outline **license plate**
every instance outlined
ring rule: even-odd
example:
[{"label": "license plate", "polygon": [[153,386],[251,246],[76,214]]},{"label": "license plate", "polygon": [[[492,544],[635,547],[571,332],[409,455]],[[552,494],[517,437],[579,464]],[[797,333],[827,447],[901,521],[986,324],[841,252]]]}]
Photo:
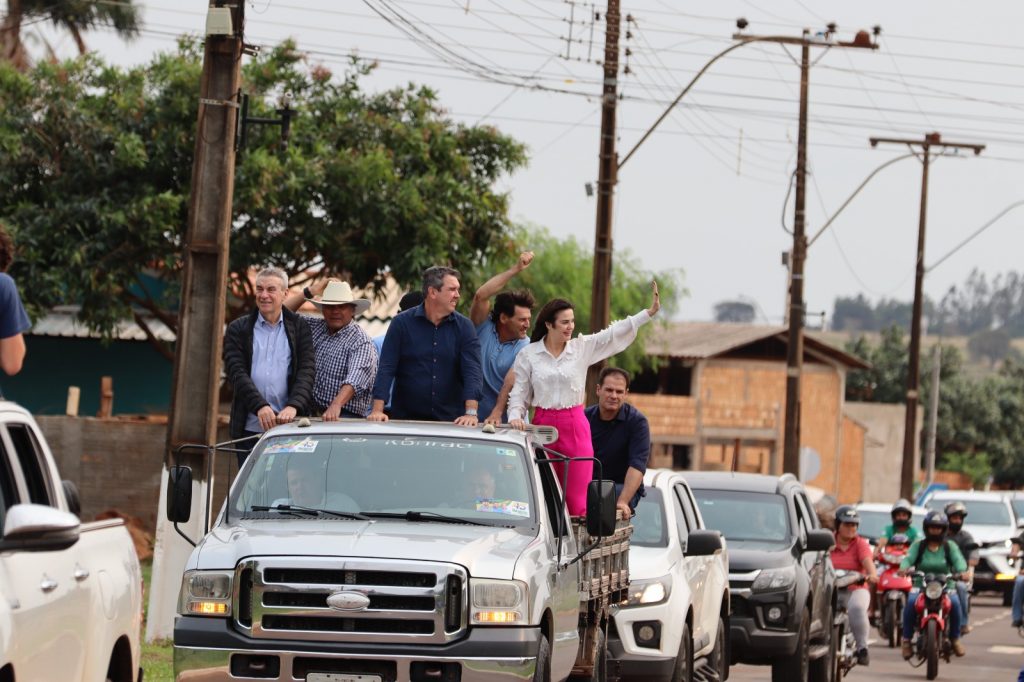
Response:
[{"label": "license plate", "polygon": [[309,672],[306,678],[307,682],[382,682],[382,677],[379,675],[355,674],[347,673],[325,673]]}]

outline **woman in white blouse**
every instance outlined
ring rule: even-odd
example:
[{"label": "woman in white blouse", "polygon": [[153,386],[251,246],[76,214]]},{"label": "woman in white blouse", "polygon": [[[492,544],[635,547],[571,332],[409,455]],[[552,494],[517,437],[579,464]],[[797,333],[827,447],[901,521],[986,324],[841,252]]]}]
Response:
[{"label": "woman in white blouse", "polygon": [[[535,407],[533,424],[555,426],[558,430],[558,440],[551,445],[552,449],[571,458],[594,457],[590,428],[583,409],[588,367],[623,350],[635,340],[640,326],[648,322],[660,310],[660,301],[656,282],[652,282],[653,301],[651,307],[594,334],[572,337],[575,323],[573,304],[560,298],[548,302],[539,313],[531,338],[531,343],[518,353],[514,366],[515,381],[509,400],[509,423],[517,429],[525,429],[524,420],[530,407]],[[578,516],[586,514],[586,490],[593,473],[593,460],[570,464],[566,482],[566,503],[570,515]],[[556,463],[552,467],[561,481],[564,465]]]}]

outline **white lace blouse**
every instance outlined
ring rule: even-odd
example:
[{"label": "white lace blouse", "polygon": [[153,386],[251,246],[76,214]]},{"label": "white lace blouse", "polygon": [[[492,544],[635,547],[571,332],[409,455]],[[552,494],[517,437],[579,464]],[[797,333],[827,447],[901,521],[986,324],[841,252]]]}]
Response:
[{"label": "white lace blouse", "polygon": [[509,398],[508,419],[524,419],[531,406],[549,409],[562,409],[584,404],[587,370],[591,365],[626,349],[636,338],[639,328],[651,319],[646,309],[624,320],[615,322],[605,330],[591,335],[581,335],[569,340],[561,354],[556,358],[546,348],[543,340],[531,343],[520,351],[514,364],[515,382]]}]

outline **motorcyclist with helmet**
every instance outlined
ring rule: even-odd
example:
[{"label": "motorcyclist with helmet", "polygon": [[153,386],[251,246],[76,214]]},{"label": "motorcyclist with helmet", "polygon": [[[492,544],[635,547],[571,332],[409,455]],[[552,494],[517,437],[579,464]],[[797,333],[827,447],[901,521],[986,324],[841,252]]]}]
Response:
[{"label": "motorcyclist with helmet", "polygon": [[971,533],[963,529],[963,524],[968,514],[966,506],[963,502],[953,501],[944,506],[944,511],[949,523],[948,538],[956,543],[960,549],[968,564],[968,568],[962,579],[957,581],[957,592],[962,608],[962,633],[966,634],[970,631],[967,595],[969,585],[973,577],[974,567],[978,565],[980,558],[978,547]]},{"label": "motorcyclist with helmet", "polygon": [[[899,573],[904,576],[913,570],[921,571],[927,574],[952,574],[955,578],[967,570],[967,564],[957,544],[946,537],[950,522],[942,511],[929,511],[923,520],[924,537],[913,544],[901,564]],[[902,618],[903,635],[902,654],[905,659],[909,659],[913,654],[911,641],[916,623],[915,603],[922,588],[915,586],[909,595]],[[949,638],[954,653],[959,657],[965,655],[965,648],[960,640],[962,610],[959,597],[954,590],[948,594],[951,602],[949,617]]]},{"label": "motorcyclist with helmet", "polygon": [[[835,533],[836,543],[830,553],[834,569],[856,571],[865,575],[869,584],[874,585],[878,580],[871,547],[866,539],[858,535],[860,517],[854,506],[844,505],[835,510]],[[847,613],[857,648],[856,656],[859,665],[869,665],[868,647],[868,637],[869,627],[868,608],[872,590],[865,584],[855,584],[848,587]]]},{"label": "motorcyclist with helmet", "polygon": [[899,499],[892,507],[890,513],[893,522],[886,526],[878,540],[876,551],[880,551],[895,534],[904,534],[911,543],[919,539],[921,533],[911,524],[912,518],[912,505],[905,499]]}]

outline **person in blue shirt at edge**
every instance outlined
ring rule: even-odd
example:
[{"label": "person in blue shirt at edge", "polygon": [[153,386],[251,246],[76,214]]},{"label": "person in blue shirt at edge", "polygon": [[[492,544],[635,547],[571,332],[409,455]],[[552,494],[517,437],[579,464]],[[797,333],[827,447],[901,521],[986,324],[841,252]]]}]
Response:
[{"label": "person in blue shirt at edge", "polygon": [[[514,384],[513,364],[519,351],[527,345],[532,313],[535,302],[531,292],[523,290],[498,293],[510,280],[529,266],[535,255],[528,250],[520,255],[515,265],[485,282],[475,293],[469,315],[471,321],[475,326],[481,349],[482,373],[482,389],[479,405],[479,413],[485,422],[499,424],[504,422],[508,397]],[[492,311],[490,299],[497,293]]]},{"label": "person in blue shirt at edge", "polygon": [[478,402],[482,379],[479,341],[471,320],[455,311],[460,297],[460,272],[446,267],[437,266],[426,269],[423,276],[424,303],[400,315],[391,322],[384,341],[373,392],[373,405],[367,420],[383,422],[390,418],[383,410],[393,380],[391,418],[436,421],[451,421],[462,426],[475,426],[478,421]]},{"label": "person in blue shirt at edge", "polygon": [[31,323],[23,305],[15,282],[6,272],[13,260],[14,254],[13,242],[1,223],[0,226],[0,366],[7,375],[12,376],[21,371],[26,352],[26,348],[23,334],[31,328]]},{"label": "person in blue shirt at edge", "polygon": [[[924,538],[913,543],[900,565],[899,575],[907,575],[912,569],[928,574],[952,574],[954,578],[967,571],[967,563],[956,543],[946,537],[949,523],[945,514],[940,511],[929,511],[923,522]],[[908,597],[902,617],[903,640],[902,645],[902,657],[908,660],[913,654],[911,639],[917,623],[916,601],[922,587],[915,584]],[[961,642],[962,608],[956,590],[946,592],[952,604],[949,615],[949,637],[954,653],[959,657],[965,656],[965,648]]]},{"label": "person in blue shirt at edge", "polygon": [[[597,387],[597,404],[588,407],[583,411],[590,424],[594,455],[601,463],[601,475],[604,479],[614,481],[617,499],[616,506],[627,519],[635,513],[636,506],[645,493],[643,480],[651,450],[649,425],[646,417],[636,408],[626,401],[631,376],[625,369],[606,367],[600,372]],[[595,466],[594,477],[599,475]]]},{"label": "person in blue shirt at edge", "polygon": [[[423,295],[421,291],[410,291],[403,295],[399,301],[398,312],[400,314],[423,303]],[[386,333],[373,337],[372,341],[376,349],[378,358],[380,357]],[[384,406],[385,412],[389,412],[391,407],[391,397],[394,381],[388,392],[388,397]],[[367,415],[372,409],[372,402],[371,408],[367,410]]]}]

